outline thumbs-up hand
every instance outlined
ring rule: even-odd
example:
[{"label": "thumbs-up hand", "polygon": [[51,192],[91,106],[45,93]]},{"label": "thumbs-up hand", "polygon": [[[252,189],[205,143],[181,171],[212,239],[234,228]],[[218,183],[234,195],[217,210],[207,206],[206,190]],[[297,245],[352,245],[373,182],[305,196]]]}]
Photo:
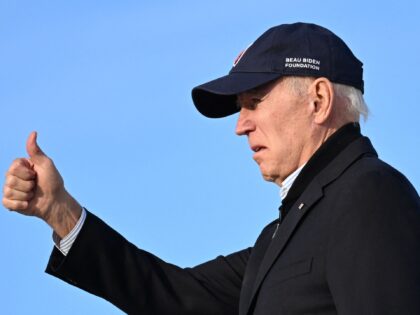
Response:
[{"label": "thumbs-up hand", "polygon": [[28,158],[17,158],[11,165],[6,174],[6,178],[3,190],[3,205],[10,210],[26,215],[39,217],[48,223],[56,232],[60,237],[64,237],[73,228],[81,214],[81,208],[77,201],[72,198],[65,189],[63,179],[52,161],[40,148],[37,143],[37,132],[32,132],[29,136],[26,145],[26,149],[28,154]]}]

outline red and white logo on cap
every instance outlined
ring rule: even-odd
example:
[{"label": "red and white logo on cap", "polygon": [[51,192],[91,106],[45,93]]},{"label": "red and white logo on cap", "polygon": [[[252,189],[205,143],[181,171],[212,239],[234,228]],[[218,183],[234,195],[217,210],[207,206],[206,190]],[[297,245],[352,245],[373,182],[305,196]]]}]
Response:
[{"label": "red and white logo on cap", "polygon": [[242,58],[246,52],[253,43],[251,43],[246,49],[242,50],[239,54],[235,59],[233,63],[233,67],[235,67],[239,62]]}]

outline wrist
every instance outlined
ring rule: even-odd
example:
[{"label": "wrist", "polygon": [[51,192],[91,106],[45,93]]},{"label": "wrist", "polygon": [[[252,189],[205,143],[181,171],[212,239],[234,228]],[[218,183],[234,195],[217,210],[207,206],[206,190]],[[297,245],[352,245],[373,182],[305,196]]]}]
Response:
[{"label": "wrist", "polygon": [[53,204],[52,204],[48,213],[44,219],[47,223],[54,231],[60,238],[64,238],[74,227],[77,223],[82,213],[82,209],[79,203],[69,194],[65,191],[62,198],[58,198],[60,199]]}]

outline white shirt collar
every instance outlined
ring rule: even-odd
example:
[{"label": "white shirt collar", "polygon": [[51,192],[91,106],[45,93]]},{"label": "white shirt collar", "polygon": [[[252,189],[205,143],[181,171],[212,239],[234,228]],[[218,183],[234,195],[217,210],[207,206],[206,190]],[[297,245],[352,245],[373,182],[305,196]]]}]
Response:
[{"label": "white shirt collar", "polygon": [[303,165],[297,169],[286,178],[282,183],[280,189],[280,196],[282,201],[285,199],[292,185],[297,177],[300,173],[305,164]]}]

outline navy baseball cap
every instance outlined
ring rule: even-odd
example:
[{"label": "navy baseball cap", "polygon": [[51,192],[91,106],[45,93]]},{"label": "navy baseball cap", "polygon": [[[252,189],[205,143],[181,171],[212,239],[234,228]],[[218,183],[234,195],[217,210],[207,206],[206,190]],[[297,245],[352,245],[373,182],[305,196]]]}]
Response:
[{"label": "navy baseball cap", "polygon": [[331,81],[355,87],[363,92],[364,90],[362,62],[357,59],[343,40],[326,28],[314,24],[304,23],[293,23],[280,25],[269,29],[237,57],[229,74],[193,88],[192,93],[193,102],[200,113],[211,118],[217,118],[227,116],[239,111],[236,101],[236,95],[282,77],[289,76],[326,77]]}]

